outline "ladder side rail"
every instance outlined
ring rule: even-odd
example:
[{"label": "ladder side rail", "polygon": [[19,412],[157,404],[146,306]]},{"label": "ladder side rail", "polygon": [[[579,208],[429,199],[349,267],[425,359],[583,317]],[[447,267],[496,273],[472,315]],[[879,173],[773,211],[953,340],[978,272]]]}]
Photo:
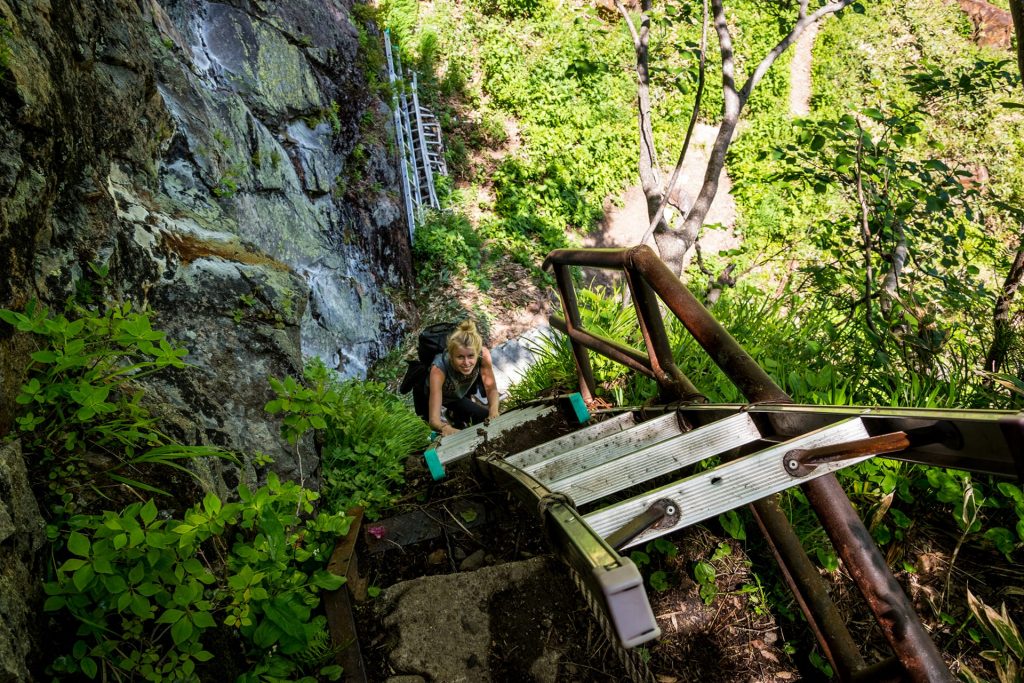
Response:
[{"label": "ladder side rail", "polygon": [[398,94],[401,114],[403,122],[403,150],[407,160],[407,171],[411,178],[411,184],[413,189],[414,203],[417,209],[422,205],[422,194],[416,169],[415,148],[412,135],[412,128],[409,113],[409,102],[406,92],[400,55],[395,55],[395,66],[398,79],[402,86]]},{"label": "ladder side rail", "polygon": [[413,71],[412,88],[412,106],[415,113],[416,121],[417,135],[419,146],[419,151],[422,157],[423,170],[425,178],[425,182],[428,193],[430,206],[436,209],[439,208],[439,202],[435,191],[431,166],[430,165],[424,132],[424,126],[421,115],[421,110],[418,97],[418,87],[417,74]]},{"label": "ladder side rail", "polygon": [[474,461],[486,475],[508,489],[526,506],[538,511],[551,544],[556,552],[583,581],[591,595],[602,607],[605,615],[612,623],[623,647],[632,648],[659,637],[661,632],[650,606],[639,570],[629,558],[621,556],[607,544],[603,537],[590,528],[568,499],[552,492],[525,472],[498,458],[483,458]]},{"label": "ladder side rail", "polygon": [[[834,475],[829,474],[802,485],[819,518],[842,519],[845,525],[827,524],[825,528],[834,547],[846,565],[904,670],[912,681],[951,681],[952,677],[934,643],[925,630],[905,593],[900,588],[862,521],[857,515]],[[644,278],[654,291],[725,374],[750,402],[793,403],[790,398],[682,284],[679,279],[657,256],[649,246],[643,245],[624,249],[563,249],[550,252],[543,265],[554,268],[564,311],[574,327],[579,327],[579,316],[572,281],[568,276],[568,266],[576,265],[629,270]],[[594,385],[592,371],[585,375],[581,360],[590,368],[587,347],[573,339],[573,346],[585,399],[589,399]]]},{"label": "ladder side rail", "polygon": [[385,30],[385,50],[392,96],[391,106],[394,130],[400,159],[400,174],[403,200],[411,245],[414,238],[415,226],[413,202],[408,176],[407,158],[404,152],[405,148],[403,123],[399,108],[399,104],[396,85],[397,75],[394,66],[389,30]]}]

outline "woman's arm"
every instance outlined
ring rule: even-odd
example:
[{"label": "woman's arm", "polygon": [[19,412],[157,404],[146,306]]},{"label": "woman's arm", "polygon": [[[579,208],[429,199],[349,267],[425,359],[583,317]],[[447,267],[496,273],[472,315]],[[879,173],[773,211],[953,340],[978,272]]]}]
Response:
[{"label": "woman's arm", "polygon": [[500,408],[499,401],[499,396],[494,375],[490,352],[485,347],[481,351],[481,378],[485,392],[488,406],[489,413],[488,418],[498,417]]},{"label": "woman's arm", "polygon": [[431,365],[429,376],[428,422],[429,426],[443,436],[459,431],[450,425],[441,420],[442,395],[443,397],[442,389],[445,379],[445,373],[438,366]]}]

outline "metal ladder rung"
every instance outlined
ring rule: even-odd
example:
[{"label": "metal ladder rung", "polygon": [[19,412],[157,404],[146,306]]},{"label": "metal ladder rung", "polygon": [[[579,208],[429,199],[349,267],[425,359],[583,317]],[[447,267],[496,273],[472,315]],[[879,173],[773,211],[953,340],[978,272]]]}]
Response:
[{"label": "metal ladder rung", "polygon": [[674,501],[680,514],[677,522],[671,526],[653,528],[639,535],[624,547],[631,547],[755,501],[804,482],[868,459],[871,455],[820,465],[805,477],[795,477],[788,473],[783,464],[783,456],[794,448],[811,448],[867,438],[868,433],[860,418],[851,418],[809,433],[773,447],[755,453],[586,515],[584,519],[601,537],[606,537],[642,513],[656,501],[666,499]]},{"label": "metal ladder rung", "polygon": [[497,438],[500,434],[555,411],[558,407],[551,405],[537,405],[504,413],[484,424],[469,427],[439,440],[435,450],[439,460],[443,465],[466,457],[485,441]]},{"label": "metal ladder rung", "polygon": [[568,494],[578,506],[644,482],[759,440],[762,436],[749,414],[741,413],[642,448],[628,455],[597,466],[589,466],[572,475],[546,485],[553,490]]},{"label": "metal ladder rung", "polygon": [[505,458],[508,463],[525,470],[531,466],[544,460],[587,443],[591,443],[607,436],[629,428],[636,424],[633,412],[626,412],[617,416],[581,430],[575,431],[518,453],[510,455]]},{"label": "metal ladder rung", "polygon": [[533,476],[553,490],[562,490],[554,483],[583,474],[592,469],[634,454],[639,450],[679,436],[682,432],[677,416],[673,412],[633,426],[625,430],[550,457],[544,461],[524,468]]}]

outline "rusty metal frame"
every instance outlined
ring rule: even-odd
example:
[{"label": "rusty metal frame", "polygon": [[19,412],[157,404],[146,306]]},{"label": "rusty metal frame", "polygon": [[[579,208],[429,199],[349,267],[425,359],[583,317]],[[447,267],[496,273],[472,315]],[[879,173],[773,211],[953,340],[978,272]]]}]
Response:
[{"label": "rusty metal frame", "polygon": [[[685,401],[702,398],[696,388],[674,364],[657,298],[672,312],[730,380],[753,403],[792,403],[791,399],[688,290],[648,246],[617,249],[561,249],[549,253],[543,268],[553,268],[565,318],[552,317],[551,324],[569,335],[579,375],[581,392],[586,400],[592,398],[595,386],[587,349],[593,350],[654,378],[664,399]],[[801,485],[838,554],[843,561],[887,639],[907,681],[953,681],[940,654],[834,475],[828,475]],[[780,566],[817,639],[841,680],[853,681],[869,669],[821,579],[773,495],[750,506]],[[605,268],[624,271],[647,350],[647,355],[583,330],[571,274],[572,266]],[[785,427],[810,431],[814,426],[791,414]]]}]

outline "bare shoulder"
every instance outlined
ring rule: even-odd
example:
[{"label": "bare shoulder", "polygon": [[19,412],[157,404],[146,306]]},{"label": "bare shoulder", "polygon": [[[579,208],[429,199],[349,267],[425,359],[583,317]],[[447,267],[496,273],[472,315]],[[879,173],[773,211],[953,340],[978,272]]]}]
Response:
[{"label": "bare shoulder", "polygon": [[481,353],[481,357],[482,361],[485,366],[490,366],[492,362],[490,352],[488,348],[482,346]]}]

